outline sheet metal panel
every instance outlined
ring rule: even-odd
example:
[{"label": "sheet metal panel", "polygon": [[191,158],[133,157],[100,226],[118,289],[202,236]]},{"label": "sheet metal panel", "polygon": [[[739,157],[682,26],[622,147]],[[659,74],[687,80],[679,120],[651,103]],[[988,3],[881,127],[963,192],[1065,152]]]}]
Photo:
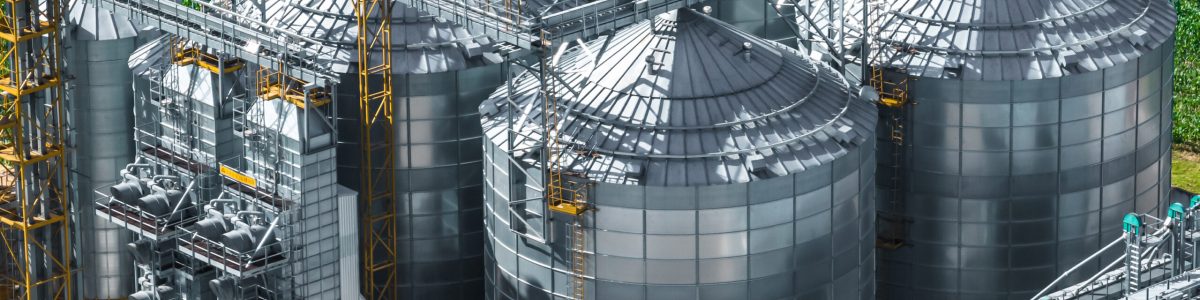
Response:
[{"label": "sheet metal panel", "polygon": [[71,168],[71,175],[78,205],[77,224],[74,228],[79,239],[79,255],[89,258],[82,261],[82,296],[87,299],[117,299],[127,297],[134,289],[134,273],[132,259],[125,253],[125,245],[132,240],[131,235],[120,227],[107,221],[98,219],[94,213],[94,189],[120,180],[118,171],[133,160],[132,80],[133,76],[125,63],[136,47],[137,30],[129,20],[80,1],[70,8],[67,19],[72,27],[72,51],[68,54],[70,73],[75,76],[73,94],[69,103],[69,132],[73,146]]},{"label": "sheet metal panel", "polygon": [[[880,293],[894,299],[970,298],[991,299],[1028,297],[1119,233],[1121,217],[1128,212],[1161,213],[1171,181],[1166,168],[1170,163],[1170,97],[1172,82],[1161,75],[1174,68],[1168,54],[1174,47],[1169,42],[1139,58],[1094,72],[1028,81],[987,81],[933,78],[915,78],[921,84],[911,87],[912,113],[910,165],[906,166],[905,176],[916,179],[908,186],[906,211],[898,211],[912,219],[906,248],[881,252]],[[1068,281],[1084,279],[1101,266],[1089,264]],[[1027,86],[1040,91],[1041,96],[1024,91]],[[880,145],[891,144],[887,137],[880,136]],[[880,155],[884,157],[891,148],[880,147]]]},{"label": "sheet metal panel", "polygon": [[[726,204],[718,207],[677,209],[646,209],[669,199],[650,197],[652,190],[694,195],[702,188],[731,189],[724,185],[681,187],[631,185],[599,183],[591,196],[598,204],[595,214],[590,213],[585,225],[589,238],[587,250],[596,253],[588,259],[588,297],[598,299],[697,299],[722,298],[729,299],[868,299],[874,296],[874,178],[860,176],[860,172],[873,173],[872,151],[837,158],[854,166],[851,172],[836,178],[831,168],[773,178],[781,184],[753,181],[747,184],[752,188],[769,186],[773,196],[744,193],[723,196]],[[509,215],[509,200],[499,196],[510,186],[525,187],[530,185],[488,181],[484,190],[486,227],[487,299],[538,299],[569,298],[570,255],[564,247],[570,218],[561,215],[548,221],[550,243],[545,244],[513,232],[512,225],[519,218]],[[832,177],[842,191],[835,196],[830,185],[811,191],[798,191],[798,183]],[[514,172],[508,162],[488,160],[484,169],[487,174]],[[776,197],[782,195],[781,199],[748,205],[756,197]],[[505,151],[489,142],[484,148],[487,154]],[[631,200],[628,193],[615,193],[614,190],[632,191],[641,196]],[[704,200],[690,196],[689,201],[696,203]],[[535,210],[538,203],[524,207]],[[535,217],[524,222],[540,222]]]},{"label": "sheet metal panel", "polygon": [[[583,223],[587,238],[587,299],[868,299],[874,296],[875,185],[874,131],[876,119],[873,107],[850,96],[839,74],[775,43],[767,42],[712,18],[684,10],[633,26],[587,46],[594,51],[605,47],[603,55],[587,56],[582,48],[569,49],[563,57],[564,80],[579,94],[562,92],[564,134],[577,151],[599,153],[586,158],[565,150],[566,165],[596,183],[587,197],[597,210],[585,213]],[[571,297],[571,254],[567,248],[572,217],[546,211],[543,199],[515,202],[539,195],[541,174],[535,160],[511,148],[533,145],[531,140],[508,141],[506,131],[509,112],[514,116],[517,136],[539,135],[542,96],[531,74],[521,74],[512,93],[520,109],[507,104],[509,90],[501,88],[481,106],[498,110],[481,117],[487,137],[484,143],[484,208],[487,299],[559,299]]]},{"label": "sheet metal panel", "polygon": [[72,122],[71,131],[75,147],[72,174],[79,204],[78,225],[75,229],[79,234],[81,256],[89,258],[80,261],[86,272],[81,273],[83,280],[83,296],[92,299],[116,299],[126,297],[134,290],[133,263],[124,246],[132,240],[131,235],[122,228],[105,220],[97,219],[94,210],[96,193],[91,192],[99,187],[120,181],[119,172],[126,164],[133,161],[132,75],[124,62],[136,46],[133,37],[111,40],[77,40],[71,58],[71,69],[76,79],[71,112]]},{"label": "sheet metal panel", "polygon": [[[438,73],[410,74],[396,77],[394,87],[397,92],[395,99],[396,183],[399,230],[397,244],[401,254],[401,291],[411,299],[476,299],[483,293],[483,236],[481,199],[482,183],[482,140],[477,106],[502,80],[498,64]],[[359,127],[357,110],[342,108],[339,119],[338,165],[339,183],[357,190],[360,176],[358,130],[344,130]],[[349,85],[339,86],[339,107],[357,107],[356,79],[348,78]]]}]

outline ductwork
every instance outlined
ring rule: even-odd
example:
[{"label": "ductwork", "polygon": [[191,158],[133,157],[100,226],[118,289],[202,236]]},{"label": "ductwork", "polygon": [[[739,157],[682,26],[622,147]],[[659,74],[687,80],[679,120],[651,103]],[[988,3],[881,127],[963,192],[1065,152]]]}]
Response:
[{"label": "ductwork", "polygon": [[[165,252],[174,248],[176,244],[172,241],[167,241],[156,243],[150,240],[145,239],[141,239],[136,241],[126,244],[126,248],[131,255],[135,263],[139,265],[147,266],[152,263],[159,263],[164,265],[171,265],[171,261],[157,261],[154,256],[156,252]],[[158,266],[149,266],[152,267],[160,267]]]},{"label": "ductwork", "polygon": [[141,179],[136,176],[127,170],[121,170],[122,182],[109,188],[110,193],[115,199],[126,203],[130,203],[150,193],[151,191],[148,180]]},{"label": "ductwork", "polygon": [[[187,200],[182,191],[175,189],[165,189],[157,188],[152,194],[138,198],[136,205],[144,211],[155,216],[159,216],[168,214],[176,210],[176,208],[187,208],[191,206],[191,202]],[[186,201],[186,203],[180,203]]]},{"label": "ductwork", "polygon": [[165,300],[178,299],[179,297],[178,293],[172,287],[165,285],[156,286],[154,291],[140,291],[130,295],[129,300]]},{"label": "ductwork", "polygon": [[138,240],[131,243],[127,244],[127,249],[131,254],[134,259],[135,263],[141,265],[145,265],[149,262],[152,255],[152,246],[150,240]]},{"label": "ductwork", "polygon": [[209,281],[209,287],[216,299],[243,299],[241,293],[243,286],[252,286],[261,284],[261,280],[258,278],[248,278],[240,280],[240,283],[236,278],[230,277],[220,277],[222,278],[214,279]]},{"label": "ductwork", "polygon": [[220,241],[221,244],[231,250],[239,252],[245,252],[254,251],[256,246],[265,239],[268,241],[263,245],[269,245],[267,249],[263,249],[257,256],[264,256],[269,253],[276,252],[278,247],[274,240],[274,234],[269,232],[267,227],[259,225],[251,225],[253,226],[244,227],[222,234]]},{"label": "ductwork", "polygon": [[203,238],[214,241],[218,241],[222,234],[226,233],[234,229],[234,224],[225,217],[221,215],[214,215],[210,214],[207,218],[199,221],[193,227],[196,233]]}]

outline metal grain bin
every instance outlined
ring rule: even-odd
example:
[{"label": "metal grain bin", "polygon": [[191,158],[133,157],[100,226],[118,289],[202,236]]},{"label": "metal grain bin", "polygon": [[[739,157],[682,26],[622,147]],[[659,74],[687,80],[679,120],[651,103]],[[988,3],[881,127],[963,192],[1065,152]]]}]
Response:
[{"label": "metal grain bin", "polygon": [[[880,212],[900,217],[877,225],[882,228],[907,225],[900,249],[881,252],[880,295],[887,299],[1026,299],[1071,267],[1121,234],[1121,217],[1128,212],[1160,212],[1170,190],[1171,105],[1173,34],[1176,16],[1167,1],[1040,0],[1036,1],[950,1],[904,0],[886,5],[882,27],[877,36],[884,81],[895,83],[907,81],[908,101],[898,123],[881,121],[879,147]],[[1074,281],[1083,280],[1099,268],[1099,263],[1077,271]],[[898,147],[892,131],[900,131],[903,140]]]},{"label": "metal grain bin", "polygon": [[[398,237],[396,244],[400,258],[399,279],[401,299],[478,299],[483,290],[483,236],[481,197],[482,142],[477,105],[504,80],[489,41],[458,26],[397,3],[393,11],[392,45],[394,103],[395,181]],[[339,183],[356,190],[360,187],[360,131],[355,41],[357,32],[353,1],[333,0],[312,0],[287,5],[278,21],[281,26],[300,30],[304,34],[326,42],[353,62],[347,66],[337,66],[344,72],[337,91]]]},{"label": "metal grain bin", "polygon": [[74,149],[70,165],[79,213],[76,227],[80,256],[88,258],[82,260],[82,296],[87,299],[120,299],[130,295],[134,286],[133,262],[124,251],[124,246],[131,241],[131,235],[120,227],[105,220],[97,219],[94,213],[94,188],[120,180],[118,171],[133,159],[132,107],[134,102],[131,87],[133,77],[127,65],[127,60],[136,47],[137,29],[129,20],[80,1],[72,6],[69,15],[69,23],[75,27],[70,35],[72,45],[69,54],[69,71],[75,78],[72,83],[73,95],[69,104],[71,143]]},{"label": "metal grain bin", "polygon": [[[838,72],[787,49],[689,9],[658,16],[566,51],[557,63],[562,81],[554,91],[560,105],[558,143],[571,146],[562,155],[564,170],[595,183],[587,192],[591,209],[582,214],[586,239],[585,299],[870,299],[874,297],[874,106],[852,96]],[[481,105],[483,129],[488,138],[484,151],[487,299],[574,299],[572,254],[568,245],[575,217],[548,210],[542,195],[538,153],[544,102],[536,76],[527,72],[515,77],[511,90],[502,87]]]}]

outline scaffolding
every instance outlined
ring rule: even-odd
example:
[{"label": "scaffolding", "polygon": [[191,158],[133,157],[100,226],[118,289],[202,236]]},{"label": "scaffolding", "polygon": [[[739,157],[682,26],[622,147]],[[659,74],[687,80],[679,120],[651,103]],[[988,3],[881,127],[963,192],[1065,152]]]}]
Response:
[{"label": "scaffolding", "polygon": [[71,242],[69,236],[70,216],[66,174],[63,91],[61,68],[63,64],[61,34],[64,6],[57,0],[10,1],[0,3],[0,50],[3,54],[0,64],[0,88],[4,93],[0,101],[0,231],[4,244],[4,253],[0,259],[0,297],[8,299],[69,299],[73,296]]}]

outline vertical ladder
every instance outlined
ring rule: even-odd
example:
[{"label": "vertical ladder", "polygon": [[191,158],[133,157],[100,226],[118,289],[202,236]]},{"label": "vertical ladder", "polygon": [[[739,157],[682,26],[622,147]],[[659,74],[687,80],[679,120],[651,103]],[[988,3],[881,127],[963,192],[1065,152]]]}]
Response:
[{"label": "vertical ladder", "polygon": [[1141,258],[1142,248],[1141,241],[1142,225],[1141,218],[1135,214],[1126,214],[1123,220],[1123,228],[1126,244],[1124,274],[1125,284],[1125,295],[1131,295],[1139,289],[1141,269]]},{"label": "vertical ladder", "polygon": [[392,0],[356,0],[355,11],[357,22],[358,84],[360,117],[361,157],[361,179],[360,192],[363,221],[361,230],[364,238],[361,257],[363,270],[363,293],[368,300],[404,298],[398,291],[399,279],[398,268],[400,252],[396,249],[397,239],[397,229],[395,197],[395,178],[392,170],[395,162],[394,147],[393,92],[392,82],[391,37]]},{"label": "vertical ladder", "polygon": [[879,93],[880,101],[879,118],[887,123],[888,139],[894,148],[891,152],[890,163],[891,173],[887,181],[888,213],[879,213],[876,226],[878,231],[877,246],[882,249],[893,250],[903,247],[906,243],[908,218],[904,215],[906,207],[906,191],[907,181],[906,174],[907,162],[905,125],[908,117],[906,111],[909,104],[907,77],[898,81],[892,81],[885,75],[882,67],[870,66],[869,84]]},{"label": "vertical ladder", "polygon": [[573,295],[576,300],[584,299],[586,295],[586,280],[585,276],[587,271],[586,256],[587,243],[586,238],[586,233],[584,225],[583,215],[577,215],[572,226],[573,230],[572,243],[571,247],[572,251],[572,269],[573,273],[572,280]]}]

